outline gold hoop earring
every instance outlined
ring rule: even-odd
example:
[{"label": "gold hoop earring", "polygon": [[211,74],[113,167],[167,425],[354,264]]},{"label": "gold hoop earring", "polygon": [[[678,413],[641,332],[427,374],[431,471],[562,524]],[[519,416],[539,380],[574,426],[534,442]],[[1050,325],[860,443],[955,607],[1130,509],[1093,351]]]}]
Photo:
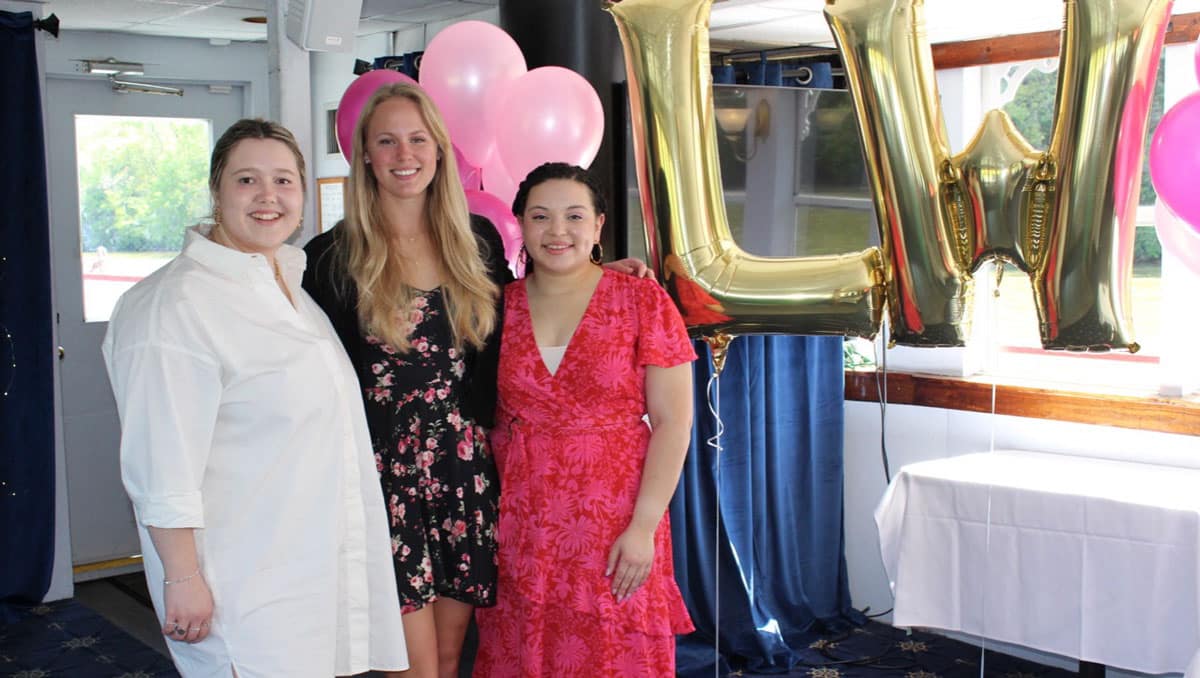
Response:
[{"label": "gold hoop earring", "polygon": [[598,242],[594,244],[590,254],[590,262],[599,266],[603,260],[603,246]]}]

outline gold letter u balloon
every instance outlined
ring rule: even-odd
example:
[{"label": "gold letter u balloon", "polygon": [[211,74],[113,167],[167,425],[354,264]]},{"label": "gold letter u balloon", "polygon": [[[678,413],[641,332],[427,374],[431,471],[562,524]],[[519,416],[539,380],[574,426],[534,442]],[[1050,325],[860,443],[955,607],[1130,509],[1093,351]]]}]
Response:
[{"label": "gold letter u balloon", "polygon": [[650,253],[694,334],[766,332],[873,336],[878,330],[883,300],[888,302],[892,341],[917,346],[961,345],[967,335],[973,272],[987,259],[1008,260],[1031,276],[1044,347],[1079,350],[1135,349],[1129,316],[1133,242],[1146,123],[1171,0],[1067,0],[1053,132],[1047,150],[1032,149],[1002,111],[990,112],[963,153],[951,155],[937,94],[920,0],[827,0],[826,15],[840,48],[855,105],[883,247],[834,257],[763,258],[747,254],[732,240],[725,213],[717,155],[708,46],[709,0],[627,0],[606,6],[617,22],[626,55],[637,165]]}]

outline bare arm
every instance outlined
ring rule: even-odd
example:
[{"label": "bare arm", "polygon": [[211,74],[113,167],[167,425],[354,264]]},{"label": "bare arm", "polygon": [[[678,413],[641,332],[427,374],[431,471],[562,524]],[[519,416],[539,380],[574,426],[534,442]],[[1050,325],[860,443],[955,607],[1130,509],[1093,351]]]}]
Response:
[{"label": "bare arm", "polygon": [[200,571],[193,528],[160,528],[149,526],[148,531],[164,568],[164,589],[163,593],[165,622],[162,631],[168,638],[178,641],[197,642],[208,636],[214,607],[211,592]]},{"label": "bare arm", "polygon": [[692,374],[690,362],[668,368],[650,366],[646,367],[646,385],[647,405],[652,430],[633,517],[628,527],[613,544],[609,554],[607,574],[613,576],[612,593],[620,600],[627,599],[646,579],[652,566],[654,554],[654,534],[666,511],[677,484],[688,448],[692,423]]}]

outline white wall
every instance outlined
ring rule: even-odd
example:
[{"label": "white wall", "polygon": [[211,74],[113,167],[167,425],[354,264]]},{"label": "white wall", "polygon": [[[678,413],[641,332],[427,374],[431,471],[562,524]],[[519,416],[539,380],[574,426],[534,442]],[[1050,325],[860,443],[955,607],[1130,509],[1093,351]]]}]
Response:
[{"label": "white wall", "polygon": [[142,36],[101,32],[63,30],[57,40],[46,40],[46,75],[97,78],[79,73],[79,59],[113,57],[122,61],[139,62],[145,64],[145,75],[133,79],[159,83],[197,82],[238,85],[244,86],[245,116],[267,116],[269,111],[266,43],[233,43],[222,46],[211,45],[207,40]]}]

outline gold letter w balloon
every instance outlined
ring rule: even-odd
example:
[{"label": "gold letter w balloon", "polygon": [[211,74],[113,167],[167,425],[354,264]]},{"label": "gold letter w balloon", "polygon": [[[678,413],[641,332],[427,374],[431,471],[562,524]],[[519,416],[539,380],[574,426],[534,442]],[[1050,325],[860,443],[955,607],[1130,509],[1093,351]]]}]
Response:
[{"label": "gold letter w balloon", "polygon": [[716,158],[707,34],[709,0],[625,0],[609,7],[621,32],[629,74],[635,148],[651,252],[695,333],[742,332],[872,335],[878,330],[878,300],[885,289],[893,341],[928,346],[961,345],[967,335],[973,272],[986,260],[1003,259],[1031,276],[1044,347],[1081,350],[1135,349],[1129,316],[1133,242],[1147,114],[1171,2],[1167,0],[1066,0],[1054,125],[1048,149],[1033,150],[1002,111],[990,112],[963,153],[951,156],[924,29],[922,0],[827,0],[826,15],[841,51],[854,101],[884,248],[837,257],[759,258],[745,254],[729,237]]}]

